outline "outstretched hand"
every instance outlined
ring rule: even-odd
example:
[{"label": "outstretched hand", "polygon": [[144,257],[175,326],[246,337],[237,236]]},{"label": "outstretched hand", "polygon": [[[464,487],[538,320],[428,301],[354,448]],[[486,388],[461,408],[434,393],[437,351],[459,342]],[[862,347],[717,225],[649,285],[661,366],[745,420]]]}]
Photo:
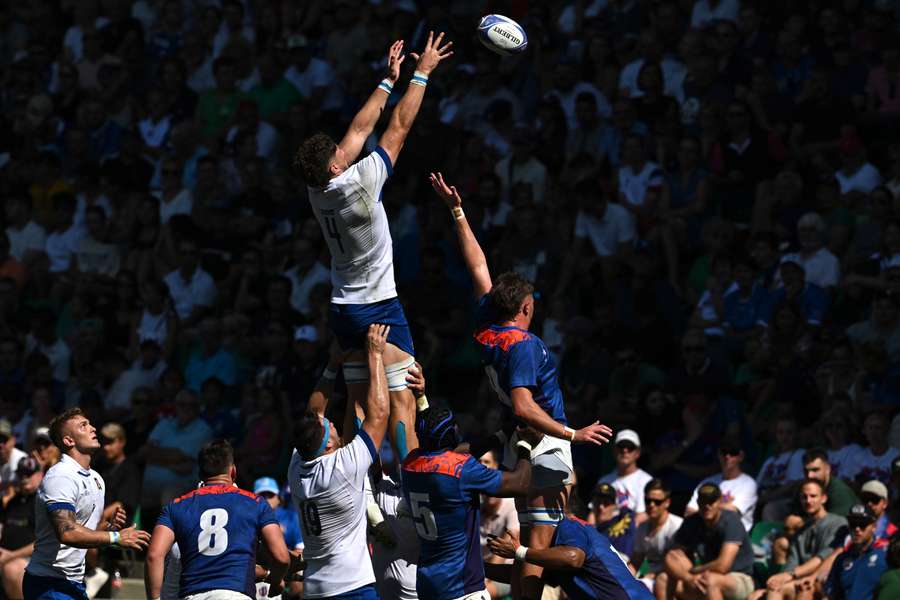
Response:
[{"label": "outstretched hand", "polygon": [[594,423],[576,431],[573,441],[573,443],[591,443],[599,445],[609,442],[612,435],[612,429],[605,425],[599,423],[599,421],[595,421]]},{"label": "outstretched hand", "polygon": [[396,40],[390,47],[388,55],[388,71],[387,78],[394,84],[400,76],[400,67],[406,56],[402,53],[404,41],[400,40]]},{"label": "outstretched hand", "polygon": [[455,186],[448,186],[444,180],[442,175],[439,171],[437,174],[431,172],[429,179],[432,186],[437,194],[451,210],[461,206],[462,202],[461,198]]},{"label": "outstretched hand", "polygon": [[120,531],[119,546],[141,551],[145,550],[150,543],[151,537],[150,533],[137,529],[133,526]]},{"label": "outstretched hand", "polygon": [[429,31],[428,37],[425,48],[421,54],[409,53],[413,58],[417,60],[416,70],[428,75],[437,67],[440,62],[453,55],[452,46],[454,42],[449,42],[441,47],[441,43],[444,36],[444,32],[439,33],[435,39],[433,31]]}]

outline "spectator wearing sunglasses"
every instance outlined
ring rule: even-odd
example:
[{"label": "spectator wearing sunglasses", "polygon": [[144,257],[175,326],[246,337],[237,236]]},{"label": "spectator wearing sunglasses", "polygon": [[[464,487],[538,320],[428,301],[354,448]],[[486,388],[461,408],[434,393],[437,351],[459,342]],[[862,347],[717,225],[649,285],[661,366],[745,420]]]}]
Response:
[{"label": "spectator wearing sunglasses", "polygon": [[624,557],[631,556],[634,546],[636,528],[634,511],[629,508],[620,506],[617,501],[618,493],[610,483],[599,483],[594,491],[592,500],[590,504],[591,512],[588,518],[588,522],[594,525],[598,531],[607,537],[614,548]]},{"label": "spectator wearing sunglasses", "polygon": [[694,492],[686,508],[686,516],[698,511],[697,493],[702,484],[711,483],[717,485],[722,493],[722,508],[736,512],[741,518],[742,524],[748,532],[752,529],[754,521],[754,512],[757,502],[757,484],[753,478],[742,471],[742,464],[745,458],[745,454],[738,441],[726,440],[720,446],[718,455],[721,472],[706,479]]},{"label": "spectator wearing sunglasses", "polygon": [[615,452],[616,469],[600,478],[599,484],[608,483],[613,487],[616,493],[616,503],[621,508],[634,512],[637,526],[647,519],[643,491],[645,487],[653,477],[638,466],[637,462],[641,455],[641,442],[638,433],[630,429],[622,429],[615,437]]},{"label": "spectator wearing sunglasses", "polygon": [[683,523],[682,517],[669,512],[671,501],[671,491],[661,479],[654,478],[649,481],[644,489],[644,501],[648,519],[638,526],[635,536],[634,549],[630,557],[630,562],[635,569],[640,569],[646,560],[647,568],[645,575],[638,579],[659,597],[664,591],[668,580],[664,570],[666,553],[671,547],[676,533]]},{"label": "spectator wearing sunglasses", "polygon": [[875,533],[875,543],[881,547],[886,547],[892,536],[898,531],[898,527],[892,522],[888,511],[889,501],[889,490],[881,481],[873,479],[865,483],[860,490],[860,502],[870,509],[876,518]]},{"label": "spectator wearing sunglasses", "polygon": [[831,570],[825,585],[826,599],[833,600],[872,598],[881,576],[887,571],[886,548],[878,546],[875,542],[875,531],[877,518],[869,507],[861,504],[853,506],[847,519],[850,530],[851,542],[850,547],[838,556]]}]

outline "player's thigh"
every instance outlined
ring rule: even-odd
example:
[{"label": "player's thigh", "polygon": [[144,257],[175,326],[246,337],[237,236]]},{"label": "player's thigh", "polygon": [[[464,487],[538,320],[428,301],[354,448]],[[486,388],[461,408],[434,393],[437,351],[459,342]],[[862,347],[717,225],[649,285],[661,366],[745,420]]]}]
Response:
[{"label": "player's thigh", "polygon": [[28,563],[28,559],[19,558],[8,561],[3,567],[2,572],[3,587],[7,597],[11,599],[19,599],[23,598],[22,586],[25,569]]},{"label": "player's thigh", "polygon": [[[753,593],[755,586],[752,577],[746,574],[737,572],[732,572],[724,575],[707,571],[707,579],[710,585],[716,587],[722,591],[724,597],[728,600],[746,600]],[[793,588],[790,597],[793,598]]]}]

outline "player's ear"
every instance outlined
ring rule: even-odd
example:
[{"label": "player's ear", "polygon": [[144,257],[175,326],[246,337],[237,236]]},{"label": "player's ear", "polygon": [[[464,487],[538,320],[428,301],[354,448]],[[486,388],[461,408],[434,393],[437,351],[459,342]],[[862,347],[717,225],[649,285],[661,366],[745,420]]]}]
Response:
[{"label": "player's ear", "polygon": [[232,481],[237,481],[237,471],[236,466],[237,465],[233,464],[230,467],[229,472],[230,478],[231,476]]}]

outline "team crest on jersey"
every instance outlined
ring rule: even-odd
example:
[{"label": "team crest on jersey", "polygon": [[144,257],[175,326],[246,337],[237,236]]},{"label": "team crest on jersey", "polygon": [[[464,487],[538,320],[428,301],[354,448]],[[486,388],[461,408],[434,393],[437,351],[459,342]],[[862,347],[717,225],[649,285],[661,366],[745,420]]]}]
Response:
[{"label": "team crest on jersey", "polygon": [[97,490],[100,491],[104,490],[103,489],[102,484],[98,477],[95,477],[93,478],[97,486]]}]

